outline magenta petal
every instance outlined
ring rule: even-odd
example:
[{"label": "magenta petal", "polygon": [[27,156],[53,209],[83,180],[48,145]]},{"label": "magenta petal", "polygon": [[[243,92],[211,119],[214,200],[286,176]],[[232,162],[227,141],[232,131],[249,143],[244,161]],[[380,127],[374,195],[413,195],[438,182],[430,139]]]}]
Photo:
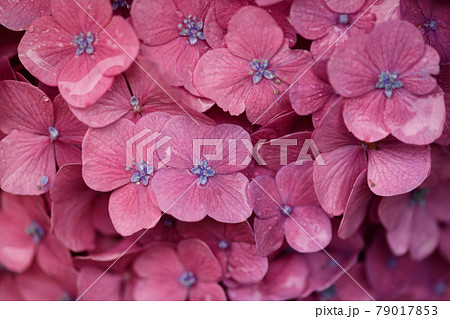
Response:
[{"label": "magenta petal", "polygon": [[52,226],[56,236],[59,238],[64,245],[74,251],[78,251],[91,250],[95,248],[95,229],[91,226],[90,209],[96,194],[85,185],[82,176],[81,165],[66,165],[59,170],[55,178],[54,186],[51,190],[52,204]]},{"label": "magenta petal", "polygon": [[[245,101],[247,97],[253,89],[254,85],[249,73],[250,69],[248,65],[248,61],[232,55],[227,49],[216,49],[208,52],[201,57],[194,72],[194,84],[197,89],[202,95],[215,101],[224,111],[228,111],[232,115],[238,115],[244,112],[246,106]],[[217,66],[211,69],[211,65]]]},{"label": "magenta petal", "polygon": [[76,34],[72,34],[65,30],[51,17],[43,17],[36,20],[22,38],[18,48],[19,56],[20,60],[27,70],[35,76],[41,81],[50,86],[58,86],[57,78],[61,71],[72,58],[75,54],[75,49],[72,42],[73,38]]},{"label": "magenta petal", "polygon": [[7,134],[14,129],[22,130],[33,133],[44,135],[49,135],[48,128],[54,124],[54,118],[52,102],[42,91],[28,83],[8,80],[0,82],[0,99],[2,102],[0,105],[0,112],[2,115],[0,118],[0,129]]},{"label": "magenta petal", "polygon": [[126,119],[122,119],[105,128],[99,129],[89,129],[83,141],[82,149],[83,171],[83,177],[87,185],[91,188],[100,191],[110,191],[115,189],[130,182],[132,173],[125,168],[131,163],[127,163],[126,152],[127,140],[133,136],[134,123]]},{"label": "magenta petal", "polygon": [[238,282],[246,284],[260,281],[264,276],[268,269],[268,263],[267,258],[260,256],[257,252],[255,244],[252,244],[244,242],[232,242],[232,249],[228,258],[228,271],[231,272],[231,277]]},{"label": "magenta petal", "polygon": [[391,138],[383,141],[378,144],[379,150],[368,150],[368,183],[371,190],[376,194],[382,196],[392,196],[408,192],[419,186],[429,174],[430,170],[430,153],[429,146],[424,146],[406,145]]},{"label": "magenta petal", "polygon": [[414,214],[414,218],[412,228],[412,232],[410,248],[410,253],[411,259],[416,260],[422,260],[430,256],[435,250],[439,244],[439,228],[438,224],[436,220],[428,210],[421,208],[416,208],[416,213]]},{"label": "magenta petal", "polygon": [[361,8],[364,4],[367,1],[363,0],[351,0],[347,1],[331,0],[324,0],[324,1],[330,9],[331,9],[336,12],[347,13],[351,13],[355,12]]},{"label": "magenta petal", "polygon": [[422,96],[418,96],[413,94],[408,91],[401,89],[398,93],[394,92],[393,96],[387,101],[386,107],[386,111],[384,115],[384,121],[389,128],[393,136],[405,143],[411,144],[422,145],[431,143],[440,137],[443,131],[446,118],[446,114],[443,90],[438,86],[432,93]]},{"label": "magenta petal", "polygon": [[109,209],[111,220],[117,232],[123,236],[128,236],[133,234],[140,230],[154,227],[160,218],[161,212],[157,206],[155,196],[151,187],[142,185],[137,185],[134,183],[129,183],[114,191],[111,195],[109,203]]},{"label": "magenta petal", "polygon": [[0,24],[2,24],[7,28],[15,31],[24,30],[28,28],[30,24],[38,18],[44,16],[50,15],[50,0],[24,0],[16,2],[6,2],[2,3],[2,11],[0,14]]},{"label": "magenta petal", "polygon": [[112,8],[108,0],[99,0],[94,2],[87,0],[79,0],[71,2],[67,2],[64,0],[51,0],[51,7],[52,15],[57,22],[66,30],[74,35],[78,34],[81,32],[85,34],[88,32],[96,33],[110,21],[112,16]]},{"label": "magenta petal", "polygon": [[359,140],[367,142],[374,142],[382,139],[389,135],[389,128],[385,121],[385,109],[386,97],[383,90],[377,90],[356,98],[344,99],[343,106],[343,117],[347,127]]},{"label": "magenta petal", "polygon": [[263,9],[251,6],[247,6],[239,10],[231,19],[228,28],[228,32],[226,36],[227,47],[233,55],[243,58],[249,61],[256,59],[265,59],[270,60],[278,50],[283,42],[284,38],[283,32],[272,17]]},{"label": "magenta petal", "polygon": [[48,232],[41,242],[37,251],[36,261],[39,266],[45,273],[53,278],[63,281],[68,277],[73,274],[74,270],[72,266],[72,260],[70,252],[51,232]]},{"label": "magenta petal", "polygon": [[286,218],[285,229],[287,243],[295,250],[304,253],[310,253],[319,251],[326,247],[330,243],[332,235],[331,224],[330,219],[326,213],[321,208],[314,206],[302,206],[300,207],[296,207],[291,214],[290,218]]},{"label": "magenta petal", "polygon": [[321,154],[326,165],[318,165],[314,167],[313,177],[314,179],[314,186],[318,198],[321,205],[327,213],[337,216],[343,213],[352,189],[352,186],[359,175],[367,166],[367,162],[365,154],[361,147],[357,145],[349,145],[337,149],[329,153]]},{"label": "magenta petal", "polygon": [[[30,195],[36,195],[41,194],[48,190],[53,181],[56,171],[55,156],[53,147],[48,136],[40,136],[25,132],[13,132],[3,139],[0,143],[0,157],[2,160],[0,163],[0,182],[2,189],[13,194]],[[41,180],[44,176],[48,177],[48,181],[45,185],[41,185]]]}]

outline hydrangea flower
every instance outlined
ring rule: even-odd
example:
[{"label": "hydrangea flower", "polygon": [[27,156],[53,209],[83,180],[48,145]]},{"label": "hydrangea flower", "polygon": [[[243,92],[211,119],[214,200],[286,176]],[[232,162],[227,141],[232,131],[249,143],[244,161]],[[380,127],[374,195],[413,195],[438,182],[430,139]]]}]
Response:
[{"label": "hydrangea flower", "polygon": [[20,60],[30,73],[46,84],[52,86],[58,86],[61,94],[68,103],[77,107],[84,107],[98,100],[111,86],[116,75],[126,70],[137,56],[139,49],[139,42],[132,27],[120,16],[112,16],[112,8],[109,0],[90,1],[86,0],[69,1],[63,0],[50,0],[51,16],[39,18],[28,28],[20,43],[18,48]]},{"label": "hydrangea flower", "polygon": [[151,246],[135,261],[134,269],[140,278],[137,282],[134,291],[135,300],[225,300],[226,297],[222,287],[218,283],[222,275],[221,267],[211,251],[205,243],[198,239],[187,239],[178,243],[176,246],[159,244]]},{"label": "hydrangea flower", "polygon": [[17,31],[27,29],[31,25],[34,20],[43,16],[47,16],[51,14],[50,7],[50,0],[19,0],[15,1],[2,1],[1,5],[0,16],[0,24],[4,25],[6,28]]},{"label": "hydrangea flower", "polygon": [[255,238],[258,251],[262,256],[267,256],[282,246],[285,237],[290,247],[297,251],[306,253],[319,251],[328,245],[331,239],[331,223],[328,216],[319,206],[314,190],[312,178],[312,163],[306,163],[302,165],[292,163],[279,170],[275,178],[267,176],[258,176],[251,181],[248,190],[249,199],[256,215],[254,222]]},{"label": "hydrangea flower", "polygon": [[262,9],[251,6],[240,9],[231,19],[226,37],[227,48],[222,48],[211,50],[201,57],[194,72],[194,84],[201,94],[215,101],[219,107],[233,115],[239,115],[245,111],[248,119],[259,124],[264,124],[283,111],[289,108],[288,97],[279,98],[293,81],[296,73],[310,62],[310,55],[305,51],[289,49],[281,29],[270,15]]},{"label": "hydrangea flower", "polygon": [[109,211],[112,222],[118,233],[125,236],[130,235],[142,229],[154,226],[162,213],[156,203],[155,194],[150,182],[157,167],[155,166],[158,162],[156,154],[148,154],[154,158],[147,158],[145,154],[138,152],[134,155],[134,159],[131,164],[127,158],[127,141],[132,140],[138,142],[148,135],[141,132],[158,133],[169,118],[168,113],[154,112],[144,117],[136,123],[126,119],[120,119],[107,127],[98,129],[90,128],[83,141],[83,179],[89,187],[95,190],[105,192],[112,191],[109,202]]},{"label": "hydrangea flower", "polygon": [[0,129],[8,135],[0,143],[0,183],[3,190],[16,194],[29,195],[37,195],[48,191],[54,180],[57,165],[61,166],[68,163],[81,163],[81,142],[86,131],[87,127],[76,119],[70,111],[67,104],[61,96],[57,96],[53,102],[42,91],[28,83],[13,81],[1,81],[0,86],[0,112],[2,116],[0,120]]},{"label": "hydrangea flower", "polygon": [[161,111],[167,112],[173,114],[187,114],[205,121],[210,120],[196,112],[204,112],[212,106],[213,102],[206,99],[197,97],[189,93],[184,88],[176,88],[166,85],[163,78],[154,72],[156,67],[145,61],[138,60],[139,65],[133,64],[125,73],[115,76],[113,86],[95,103],[83,108],[71,107],[71,110],[79,120],[91,127],[104,127],[116,121],[120,118],[127,118],[136,122],[142,117],[152,112]]},{"label": "hydrangea flower", "polygon": [[360,175],[367,174],[366,183],[372,192],[381,196],[391,196],[406,193],[419,186],[429,174],[431,163],[429,146],[412,145],[404,144],[391,137],[375,143],[368,143],[357,139],[346,129],[341,111],[341,100],[337,100],[335,104],[330,107],[313,134],[313,138],[326,165],[315,165],[313,174],[315,190],[320,203],[324,210],[333,215],[341,215],[345,210],[352,189]]},{"label": "hydrangea flower", "polygon": [[375,14],[367,10],[374,1],[366,0],[349,0],[345,1],[323,0],[312,1],[306,0],[296,0],[292,3],[290,16],[294,26],[301,36],[313,40],[311,47],[311,52],[314,58],[318,59],[324,54],[329,57],[339,45],[340,46],[347,40],[359,34],[370,32],[373,28],[375,24],[376,18]]},{"label": "hydrangea flower", "polygon": [[139,38],[143,41],[142,52],[144,57],[158,65],[161,73],[169,84],[173,86],[184,86],[191,93],[199,95],[197,91],[192,84],[192,74],[199,58],[209,49],[203,32],[205,17],[211,1],[207,0],[201,0],[193,2],[188,0],[135,0],[130,11],[133,23]]},{"label": "hydrangea flower", "polygon": [[359,139],[368,142],[376,142],[391,134],[405,143],[422,145],[430,143],[437,139],[442,133],[445,119],[445,108],[442,90],[436,84],[436,79],[431,75],[439,73],[439,56],[435,50],[429,46],[424,44],[421,34],[413,25],[404,21],[388,21],[376,26],[370,35],[362,35],[346,42],[344,46],[337,51],[329,61],[328,72],[331,84],[339,94],[345,97],[343,109],[344,119],[349,130]]},{"label": "hydrangea flower", "polygon": [[444,0],[400,0],[400,6],[401,18],[410,22],[418,28],[422,34],[427,44],[435,48],[441,58],[441,62],[445,63],[450,62],[450,25],[449,27],[450,19],[448,13],[450,9],[450,4]]},{"label": "hydrangea flower", "polygon": [[205,219],[195,224],[189,223],[178,223],[177,228],[184,238],[197,238],[202,240],[207,243],[221,265],[224,276],[224,279],[231,279],[243,284],[247,284],[260,281],[266,273],[268,268],[267,258],[258,255],[256,248],[253,231],[248,222],[244,222],[235,224],[226,224],[217,222],[209,218]]},{"label": "hydrangea flower", "polygon": [[[249,181],[240,171],[247,167],[250,160],[251,151],[247,147],[250,142],[249,134],[238,126],[230,124],[222,124],[215,126],[211,126],[201,123],[197,124],[189,118],[184,116],[175,116],[165,123],[161,131],[161,135],[171,137],[170,141],[162,147],[158,148],[159,157],[164,158],[167,149],[171,148],[171,158],[166,167],[156,172],[151,182],[160,208],[181,221],[199,221],[207,215],[218,221],[228,223],[235,223],[244,221],[252,214],[245,192]],[[194,154],[194,144],[200,145],[201,141],[205,141],[198,154]],[[208,141],[219,141],[211,146],[207,145],[207,140]]]}]

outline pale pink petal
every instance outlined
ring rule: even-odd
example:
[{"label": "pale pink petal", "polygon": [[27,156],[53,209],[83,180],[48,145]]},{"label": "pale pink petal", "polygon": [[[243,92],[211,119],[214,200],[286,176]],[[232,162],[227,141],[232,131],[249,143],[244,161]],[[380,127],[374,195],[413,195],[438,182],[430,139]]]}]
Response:
[{"label": "pale pink petal", "polygon": [[256,249],[256,245],[244,242],[233,242],[228,259],[228,264],[227,271],[231,272],[231,277],[238,282],[246,284],[260,281],[264,276],[268,269],[268,263],[267,259],[259,255]]},{"label": "pale pink petal", "polygon": [[[222,275],[222,268],[206,243],[198,239],[187,239],[180,242],[177,247],[177,251],[180,259],[186,270],[193,272],[197,280],[205,282],[218,282]],[[195,254],[195,258],[191,257]]]},{"label": "pale pink petal", "polygon": [[330,9],[331,9],[336,12],[345,13],[351,13],[355,12],[361,8],[365,3],[367,1],[363,0],[351,0],[343,2],[344,1],[334,0],[324,0],[324,1]]},{"label": "pale pink petal", "polygon": [[[80,300],[91,301],[120,301],[121,299],[120,293],[122,284],[122,275],[110,272],[103,274],[103,270],[96,267],[88,266],[83,268],[78,272],[77,283],[78,291],[80,295],[84,293]],[[95,281],[101,276],[101,280]]]},{"label": "pale pink petal", "polygon": [[227,299],[224,289],[217,283],[211,283],[199,282],[194,285],[191,289],[189,295],[189,301],[226,301]]},{"label": "pale pink petal", "polygon": [[278,214],[268,218],[263,219],[261,218],[255,218],[254,223],[255,238],[257,250],[259,255],[264,256],[268,256],[275,251],[281,247],[284,241],[285,235],[285,224],[287,217],[280,211]]},{"label": "pale pink petal", "polygon": [[250,204],[255,212],[256,216],[262,218],[267,218],[271,217],[276,216],[280,213],[280,205],[284,204],[278,190],[277,184],[273,178],[265,175],[260,175],[262,176],[258,176],[251,181],[247,190],[248,197]]},{"label": "pale pink petal", "polygon": [[438,224],[435,218],[430,211],[420,207],[417,207],[415,212],[414,217],[412,228],[412,233],[410,247],[410,253],[411,259],[419,261],[424,259],[430,256],[435,250],[439,244],[439,229]]},{"label": "pale pink petal", "polygon": [[296,0],[292,5],[290,15],[293,24],[297,31],[304,37],[308,39],[317,39],[322,37],[329,32],[329,28],[335,24],[335,17],[334,12],[327,7],[323,1]]},{"label": "pale pink petal", "polygon": [[2,24],[7,28],[15,31],[24,30],[28,28],[30,24],[38,18],[44,16],[50,16],[50,0],[23,0],[16,2],[11,2],[7,1],[2,3],[2,9],[0,15],[0,24]]}]

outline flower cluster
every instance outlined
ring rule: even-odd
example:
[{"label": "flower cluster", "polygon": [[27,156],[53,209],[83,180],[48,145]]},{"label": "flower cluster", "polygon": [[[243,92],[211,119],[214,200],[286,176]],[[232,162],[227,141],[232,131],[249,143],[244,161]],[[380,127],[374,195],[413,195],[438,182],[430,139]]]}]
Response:
[{"label": "flower cluster", "polygon": [[450,300],[450,2],[440,0],[76,0],[16,0],[0,4],[1,39],[0,64],[0,300]]}]

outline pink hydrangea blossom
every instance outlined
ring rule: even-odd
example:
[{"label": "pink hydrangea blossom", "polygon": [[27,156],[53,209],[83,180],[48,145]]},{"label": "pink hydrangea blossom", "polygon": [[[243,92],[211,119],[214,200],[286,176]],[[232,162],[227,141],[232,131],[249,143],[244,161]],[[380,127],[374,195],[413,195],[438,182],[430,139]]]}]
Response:
[{"label": "pink hydrangea blossom", "polygon": [[[134,297],[139,300],[225,300],[226,297],[222,287],[218,283],[222,275],[221,266],[211,251],[205,243],[198,239],[188,239],[180,242],[176,245],[155,245],[150,247],[135,261],[134,269],[140,278],[137,282],[134,291]],[[196,259],[191,257],[196,255]]]},{"label": "pink hydrangea blossom", "polygon": [[310,55],[306,51],[298,50],[290,50],[284,39],[283,32],[272,17],[262,9],[249,6],[241,9],[231,18],[226,37],[227,48],[222,48],[211,50],[201,57],[194,72],[194,84],[201,94],[215,101],[219,107],[233,115],[239,115],[245,111],[248,119],[259,124],[264,124],[283,111],[289,108],[288,97],[279,98],[293,81],[296,73],[310,62]]},{"label": "pink hydrangea blossom", "polygon": [[327,246],[331,239],[331,223],[329,217],[319,206],[314,190],[312,176],[313,168],[312,163],[298,165],[292,163],[279,170],[275,178],[267,176],[257,176],[250,184],[248,190],[249,199],[256,215],[254,222],[256,244],[260,255],[267,256],[282,246],[285,237],[290,247],[297,251],[306,253],[319,251]]},{"label": "pink hydrangea blossom", "polygon": [[50,7],[50,0],[19,0],[15,1],[2,1],[1,5],[0,16],[0,24],[2,24],[9,29],[17,31],[27,29],[31,24],[35,20],[43,16],[48,16],[51,14]]},{"label": "pink hydrangea blossom", "polygon": [[361,35],[349,41],[334,54],[328,65],[328,71],[331,84],[339,94],[345,97],[343,109],[344,120],[349,130],[359,139],[368,142],[376,142],[391,134],[405,143],[422,145],[431,143],[441,135],[445,119],[445,108],[442,90],[437,85],[433,75],[439,73],[439,56],[435,50],[429,46],[424,44],[421,34],[412,24],[404,21],[388,21],[376,26],[369,35]]},{"label": "pink hydrangea blossom", "polygon": [[81,163],[81,142],[86,131],[87,127],[76,119],[70,111],[67,104],[61,96],[57,96],[53,102],[40,90],[30,84],[16,81],[2,81],[0,85],[0,99],[3,101],[0,106],[0,111],[3,115],[0,119],[0,129],[8,135],[0,143],[0,183],[3,190],[16,194],[29,195],[36,195],[48,191],[54,180],[57,165],[61,166],[68,163]]},{"label": "pink hydrangea blossom", "polygon": [[[158,149],[159,157],[164,158],[167,149],[171,148],[171,158],[166,167],[156,172],[151,182],[160,208],[169,214],[182,221],[199,221],[207,215],[218,221],[228,223],[235,223],[245,221],[252,213],[245,193],[249,181],[240,171],[246,168],[250,161],[251,147],[249,151],[250,135],[240,127],[230,124],[220,124],[216,126],[212,126],[201,123],[196,124],[192,119],[184,116],[176,116],[168,120],[160,131],[163,136],[171,137],[170,141]],[[202,144],[198,141],[219,140],[219,144],[212,145]],[[201,146],[199,154],[194,153],[195,145]]]},{"label": "pink hydrangea blossom", "polygon": [[20,60],[27,69],[41,81],[50,86],[58,86],[61,94],[68,103],[77,107],[84,107],[98,100],[111,86],[116,75],[126,70],[137,55],[139,50],[139,43],[138,39],[129,23],[119,16],[112,17],[112,8],[109,0],[99,0],[94,2],[87,0],[70,1],[60,0],[50,0],[51,15],[37,19],[31,24],[21,41],[18,48]]},{"label": "pink hydrangea blossom", "polygon": [[351,192],[360,175],[367,174],[366,182],[372,192],[382,196],[391,196],[406,193],[419,186],[429,174],[431,163],[429,146],[412,145],[404,144],[391,137],[375,143],[368,143],[358,140],[346,129],[341,111],[341,100],[337,100],[335,104],[330,107],[313,134],[313,138],[326,165],[314,165],[314,187],[320,203],[324,210],[333,215],[345,214],[345,210]]}]

